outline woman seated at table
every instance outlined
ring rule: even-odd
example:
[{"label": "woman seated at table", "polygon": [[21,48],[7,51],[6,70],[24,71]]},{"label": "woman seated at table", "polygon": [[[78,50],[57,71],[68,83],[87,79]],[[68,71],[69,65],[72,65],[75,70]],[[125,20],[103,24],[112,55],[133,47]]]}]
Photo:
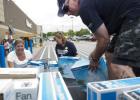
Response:
[{"label": "woman seated at table", "polygon": [[7,57],[8,65],[11,69],[12,67],[17,68],[22,68],[27,67],[27,62],[32,59],[32,55],[30,51],[29,50],[25,50],[24,45],[24,41],[22,39],[19,39],[15,40],[15,50],[9,53]]},{"label": "woman seated at table", "polygon": [[63,33],[59,32],[56,32],[54,39],[57,43],[55,49],[56,53],[58,57],[65,56],[76,56],[77,54],[77,50],[74,44],[75,43],[73,43],[69,41],[64,37]]}]

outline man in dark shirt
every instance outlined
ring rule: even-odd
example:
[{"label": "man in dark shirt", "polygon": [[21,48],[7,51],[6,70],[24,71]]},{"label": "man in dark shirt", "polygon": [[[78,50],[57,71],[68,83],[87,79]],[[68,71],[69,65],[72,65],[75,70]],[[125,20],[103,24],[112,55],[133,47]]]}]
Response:
[{"label": "man in dark shirt", "polygon": [[[109,75],[115,77],[110,77],[110,79],[115,79],[129,77],[140,76],[140,52],[139,54],[140,48],[140,0],[58,0],[58,8],[59,6],[58,16],[62,16],[65,14],[78,16],[79,14],[84,24],[88,26],[88,27],[95,35],[97,39],[97,42],[95,50],[91,53],[90,58],[90,67],[92,70],[96,69],[98,65],[98,61],[104,52],[108,63]],[[111,41],[110,40],[110,36],[113,35],[113,37]]]}]

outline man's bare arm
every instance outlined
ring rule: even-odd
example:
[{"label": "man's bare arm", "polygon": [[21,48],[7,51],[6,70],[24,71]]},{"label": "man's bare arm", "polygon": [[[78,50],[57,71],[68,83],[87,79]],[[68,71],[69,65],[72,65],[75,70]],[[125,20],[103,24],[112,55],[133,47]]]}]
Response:
[{"label": "man's bare arm", "polygon": [[96,69],[98,65],[98,61],[99,59],[105,51],[106,47],[107,48],[109,41],[110,41],[108,32],[104,24],[100,25],[100,26],[95,33],[95,34],[97,41],[96,47],[92,53],[91,53],[90,57],[91,59],[89,60],[93,60],[90,62],[90,68],[92,69]]}]

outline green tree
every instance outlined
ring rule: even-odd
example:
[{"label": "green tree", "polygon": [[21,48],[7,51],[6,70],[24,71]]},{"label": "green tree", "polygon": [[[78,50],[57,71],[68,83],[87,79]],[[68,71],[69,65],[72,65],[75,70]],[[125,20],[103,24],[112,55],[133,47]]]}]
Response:
[{"label": "green tree", "polygon": [[68,36],[68,32],[64,32],[64,36]]},{"label": "green tree", "polygon": [[81,29],[81,30],[76,32],[76,34],[77,36],[88,35],[90,34],[90,31],[87,29]]},{"label": "green tree", "polygon": [[69,29],[68,34],[69,37],[73,37],[75,34],[76,33],[72,30],[70,30]]},{"label": "green tree", "polygon": [[45,33],[41,33],[43,34],[43,38],[47,38],[47,34]]},{"label": "green tree", "polygon": [[54,34],[54,32],[49,32],[48,31],[47,36],[53,36]]}]

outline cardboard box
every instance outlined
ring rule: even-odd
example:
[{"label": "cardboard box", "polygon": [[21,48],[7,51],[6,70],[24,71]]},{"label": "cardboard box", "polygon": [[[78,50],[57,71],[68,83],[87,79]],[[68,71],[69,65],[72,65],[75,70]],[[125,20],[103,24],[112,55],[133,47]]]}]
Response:
[{"label": "cardboard box", "polygon": [[46,69],[46,71],[59,71],[58,62],[56,61],[50,61],[49,60],[48,65],[49,66],[45,67]]},{"label": "cardboard box", "polygon": [[30,61],[28,64],[28,68],[37,68],[38,69],[40,73],[45,71],[44,70],[46,64],[41,61]]},{"label": "cardboard box", "polygon": [[35,68],[0,68],[0,79],[10,79],[8,78],[17,79],[32,78],[36,78],[38,76],[39,72],[39,70]]},{"label": "cardboard box", "polygon": [[124,96],[125,100],[140,100],[140,88],[132,90],[129,91],[125,91],[124,93]]},{"label": "cardboard box", "polygon": [[130,90],[135,89],[140,87],[140,77],[135,77],[137,78],[131,78],[116,80],[107,81],[97,82],[88,83],[87,88],[87,100],[124,100],[123,92],[127,90]]},{"label": "cardboard box", "polygon": [[13,83],[11,79],[0,79],[0,100],[14,100],[13,97],[13,91],[14,93],[13,88]]},{"label": "cardboard box", "polygon": [[61,72],[48,72],[44,73],[41,73],[40,76],[39,92],[38,96],[38,100],[72,100],[72,98],[68,90],[68,89],[65,84],[63,79],[62,78],[61,74],[59,73]]},{"label": "cardboard box", "polygon": [[63,56],[61,57],[59,57],[58,60],[58,64],[59,70],[64,78],[70,78],[75,79],[75,77],[74,77],[72,72],[71,69],[72,65],[80,59],[79,57]]},{"label": "cardboard box", "polygon": [[57,61],[50,61],[48,62],[49,66],[50,67],[58,67]]},{"label": "cardboard box", "polygon": [[89,82],[103,81],[108,79],[108,75],[107,66],[103,58],[101,57],[99,61],[99,64],[98,69],[97,69],[93,71],[89,70],[89,60],[85,59],[81,59],[74,64],[71,68],[72,71],[74,76],[79,84],[85,84],[85,85]]},{"label": "cardboard box", "polygon": [[37,100],[38,92],[38,79],[18,79],[14,80],[14,97],[15,99],[13,100]]}]

